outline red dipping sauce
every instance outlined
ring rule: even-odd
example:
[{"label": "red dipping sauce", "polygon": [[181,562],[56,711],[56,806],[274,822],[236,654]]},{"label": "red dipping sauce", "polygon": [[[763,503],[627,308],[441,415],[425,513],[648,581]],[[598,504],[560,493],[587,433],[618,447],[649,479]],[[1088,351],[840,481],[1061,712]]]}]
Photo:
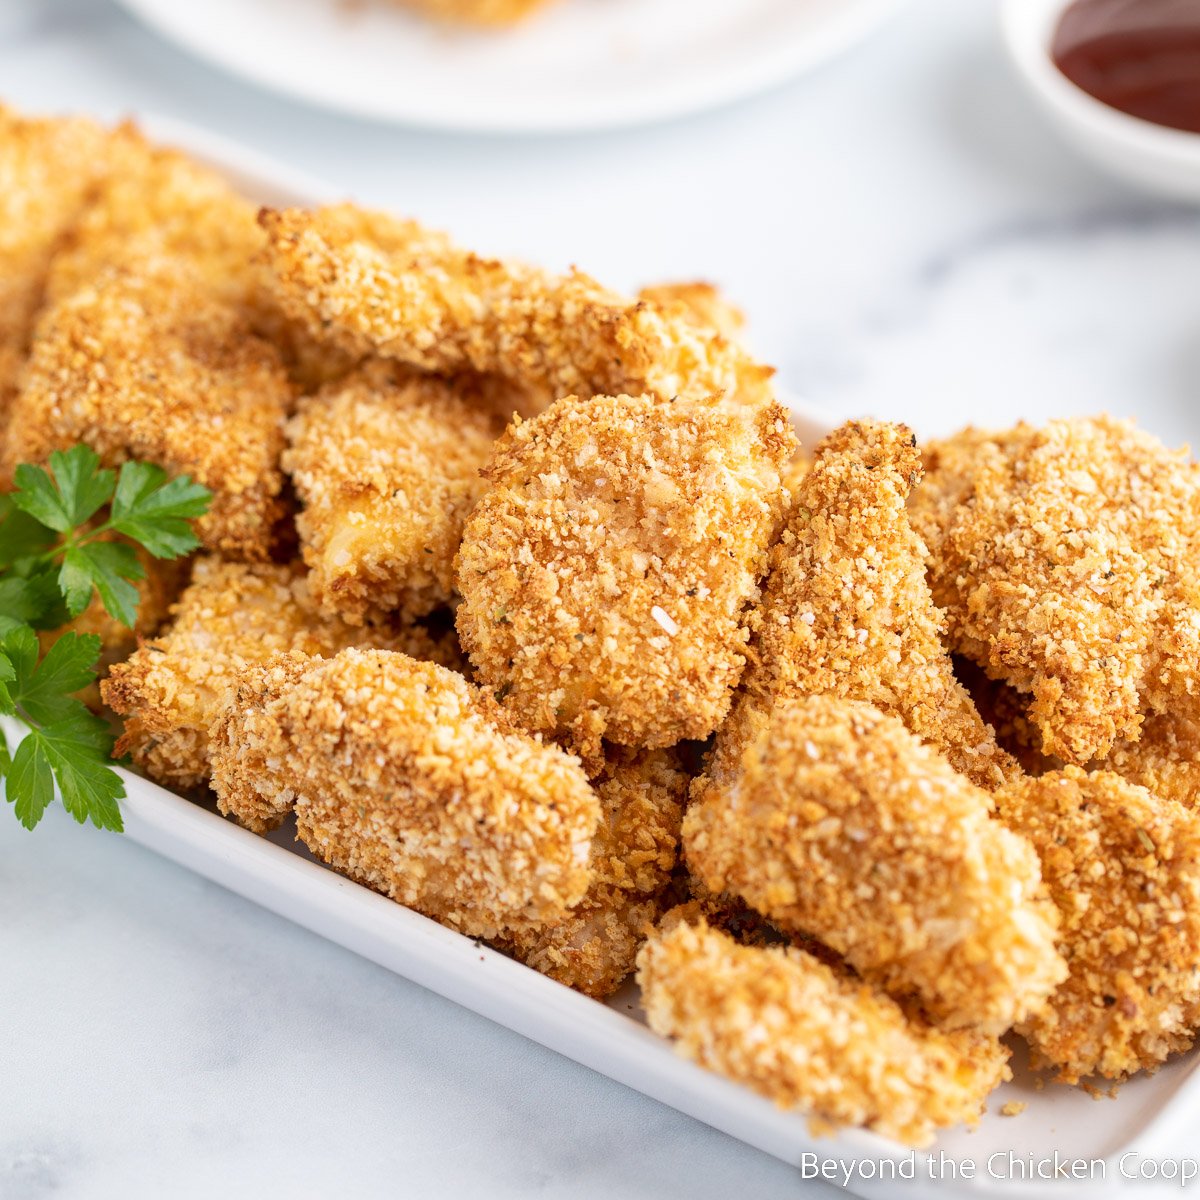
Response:
[{"label": "red dipping sauce", "polygon": [[1200,0],[1077,0],[1064,11],[1050,48],[1055,65],[1071,81],[1097,99],[1118,110],[1159,125],[1200,133]]}]

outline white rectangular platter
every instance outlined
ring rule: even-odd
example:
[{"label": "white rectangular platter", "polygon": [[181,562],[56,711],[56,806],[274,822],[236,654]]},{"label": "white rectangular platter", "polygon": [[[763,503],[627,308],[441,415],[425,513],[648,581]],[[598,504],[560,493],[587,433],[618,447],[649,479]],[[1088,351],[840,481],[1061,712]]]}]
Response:
[{"label": "white rectangular platter", "polygon": [[[286,827],[267,840],[250,834],[208,809],[126,772],[125,836],[273,911],[506,1027],[798,1167],[812,1154],[850,1173],[836,1181],[865,1197],[983,1195],[1040,1196],[1137,1194],[1143,1187],[1127,1178],[1162,1161],[1200,1157],[1193,1130],[1200,1115],[1200,1056],[1192,1053],[1152,1077],[1132,1081],[1115,1100],[1095,1101],[1081,1091],[1049,1086],[1040,1092],[1022,1072],[993,1098],[988,1116],[976,1132],[950,1131],[932,1149],[956,1167],[941,1169],[934,1184],[927,1151],[910,1158],[908,1151],[872,1134],[850,1130],[834,1138],[813,1139],[804,1119],[681,1059],[640,1021],[633,984],[604,1006],[337,875],[310,858]],[[151,136],[181,148],[222,171],[247,196],[262,203],[311,205],[335,198],[334,190],[221,139],[173,122],[149,118],[142,122]],[[799,434],[808,445],[831,425],[825,414],[796,405],[794,415]],[[1086,1160],[1084,1181],[1075,1183],[1052,1177],[1058,1164]],[[1011,1100],[1027,1103],[1026,1111],[1011,1119],[998,1113]]]}]

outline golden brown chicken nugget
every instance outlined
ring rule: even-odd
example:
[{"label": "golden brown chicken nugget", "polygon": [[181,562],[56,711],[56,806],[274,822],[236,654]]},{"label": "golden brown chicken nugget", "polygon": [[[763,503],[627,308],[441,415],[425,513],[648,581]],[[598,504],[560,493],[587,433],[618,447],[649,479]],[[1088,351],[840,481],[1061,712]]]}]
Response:
[{"label": "golden brown chicken nugget", "polygon": [[453,593],[453,564],[467,516],[487,486],[480,473],[504,424],[472,395],[471,384],[414,373],[378,360],[303,402],[288,427],[289,447],[282,460],[302,506],[297,525],[314,599],[326,610],[356,624],[398,611],[403,617],[419,617],[450,601]]},{"label": "golden brown chicken nugget", "polygon": [[1043,1010],[1028,1017],[1018,1030],[1030,1042],[1036,1068],[1056,1070],[1059,1080],[1072,1084],[1093,1075],[1118,1081],[1141,1069],[1154,1069],[1175,1053],[1190,1047],[1200,1020],[1200,815],[1109,772],[1087,773],[1069,766],[1062,771],[1010,783],[995,795],[1001,820],[1030,841],[1041,858],[1042,873],[1061,915],[1061,944],[1070,972]]},{"label": "golden brown chicken nugget", "polygon": [[893,718],[861,702],[820,695],[776,706],[759,739],[745,750],[738,773],[727,783],[710,785],[688,811],[683,830],[688,865],[713,892],[733,891],[784,931],[816,935],[864,975],[898,996],[917,994],[932,1016],[949,1028],[971,1026],[999,1034],[1039,1007],[1067,972],[1055,949],[1056,915],[1042,895],[1038,860],[1031,847],[990,816],[991,799]]},{"label": "golden brown chicken nugget", "polygon": [[757,408],[772,405],[771,372],[715,331],[702,329],[680,314],[622,297],[577,271],[562,277],[519,263],[480,258],[410,221],[393,220],[343,205],[317,210],[262,211],[269,244],[268,256],[281,306],[292,318],[308,322],[315,338],[359,355],[378,354],[439,374],[479,373],[512,379],[546,403],[571,394],[583,396],[651,393],[662,400],[723,394]]},{"label": "golden brown chicken nugget", "polygon": [[743,946],[705,922],[669,921],[642,949],[638,961],[642,1000],[650,1028],[671,1039],[681,1055],[751,1088],[783,1107],[806,1113],[816,1134],[858,1125],[912,1145],[928,1145],[937,1129],[963,1123],[976,1125],[989,1092],[1009,1078],[1008,1052],[997,1039],[967,1030],[945,1032],[906,1012],[893,1000],[796,948]]},{"label": "golden brown chicken nugget", "polygon": [[634,969],[637,952],[664,909],[664,891],[675,866],[684,803],[689,779],[672,751],[632,752],[613,748],[600,777],[593,781],[601,803],[601,818],[592,842],[590,866],[594,876],[585,896],[561,921],[542,928],[517,931],[495,945],[547,976],[601,1000],[614,993]]},{"label": "golden brown chicken nugget", "polygon": [[694,324],[717,331],[730,341],[735,342],[742,336],[746,323],[745,314],[714,285],[703,280],[652,285],[642,288],[637,299],[655,304],[667,311],[679,313]]},{"label": "golden brown chicken nugget", "polygon": [[754,410],[713,400],[665,404],[652,397],[563,398],[535,420],[511,427],[500,440],[485,474],[490,485],[467,522],[457,562],[459,635],[482,683],[494,689],[522,727],[565,739],[588,757],[597,755],[601,738],[625,745],[657,748],[707,736],[722,721],[746,658],[745,608],[753,601],[784,501],[779,472],[795,442],[785,415],[780,409]]},{"label": "golden brown chicken nugget", "polygon": [[515,730],[493,700],[453,671],[394,652],[350,649],[330,659],[299,662],[288,656],[244,673],[215,727],[213,784],[222,809],[259,828],[295,807],[298,835],[315,854],[350,877],[469,935],[493,939],[506,930],[560,920],[582,899],[591,880],[590,846],[600,815],[599,802],[577,759]]},{"label": "golden brown chicken nugget", "polygon": [[955,674],[943,637],[946,619],[934,604],[925,576],[923,545],[908,523],[905,505],[911,486],[920,478],[920,461],[911,431],[902,425],[858,420],[841,426],[818,445],[812,464],[793,492],[784,533],[773,551],[762,600],[752,619],[751,663],[727,724],[720,732],[709,771],[717,778],[755,740],[773,704],[801,696],[827,693],[867,702],[901,719],[912,732],[941,751],[956,768],[984,788],[998,785],[1017,765],[1001,750]]},{"label": "golden brown chicken nugget", "polygon": [[172,609],[172,622],[153,639],[144,642],[127,662],[114,665],[101,687],[104,701],[126,720],[119,752],[131,754],[136,765],[157,781],[178,788],[196,787],[209,777],[209,728],[224,695],[240,671],[282,652],[327,656],[354,644],[401,650],[416,656],[453,662],[453,647],[439,643],[420,626],[385,626],[356,629],[318,612],[298,568],[271,564],[243,564],[203,556],[195,561],[192,581]]},{"label": "golden brown chicken nugget", "polygon": [[1045,753],[1079,765],[1108,754],[1117,740],[1136,740],[1143,715],[1155,711],[1200,718],[1195,666],[1200,654],[1200,470],[1184,450],[1173,452],[1129,423],[1103,417],[1056,420],[1036,431],[1024,426],[981,445],[969,468],[956,471],[968,489],[933,525],[950,522],[930,553],[934,597],[946,607],[951,641],[957,650],[1032,697],[1029,715],[1040,730]]}]

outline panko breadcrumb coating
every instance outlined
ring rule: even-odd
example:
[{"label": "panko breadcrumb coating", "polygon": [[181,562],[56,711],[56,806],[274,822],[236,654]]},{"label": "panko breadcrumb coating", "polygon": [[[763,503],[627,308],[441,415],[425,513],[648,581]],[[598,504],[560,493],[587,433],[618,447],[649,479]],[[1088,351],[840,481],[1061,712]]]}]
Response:
[{"label": "panko breadcrumb coating", "polygon": [[[955,655],[953,659],[955,675],[967,689],[983,720],[990,725],[1002,750],[1013,757],[1025,773],[1036,776],[1065,765],[1058,759],[1043,754],[1041,733],[1028,717],[1029,697],[1002,681],[990,678],[983,669],[968,659]],[[1019,777],[1014,772],[1010,778]]]},{"label": "panko breadcrumb coating", "polygon": [[329,865],[396,900],[474,937],[495,938],[508,928],[561,920],[583,897],[590,882],[589,853],[601,806],[577,759],[515,730],[494,700],[452,671],[393,652],[352,650],[300,667],[288,656],[244,674],[214,728],[214,784],[222,809],[260,826],[294,804],[299,838]]},{"label": "panko breadcrumb coating", "polygon": [[1045,753],[1079,765],[1107,754],[1118,740],[1136,740],[1143,712],[1168,712],[1200,718],[1196,668],[1200,646],[1200,473],[1185,450],[1173,452],[1129,423],[1102,417],[1056,420],[1037,431],[1025,426],[991,440],[975,437],[974,462],[950,472],[970,484],[949,489],[962,499],[931,524],[949,524],[931,552],[931,576],[935,598],[946,607],[954,648],[1033,697],[1029,715],[1041,732]]},{"label": "panko breadcrumb coating", "polygon": [[545,6],[549,0],[397,0],[397,2],[435,19],[455,24],[489,27],[501,27],[516,24],[537,9]]},{"label": "panko breadcrumb coating", "polygon": [[676,862],[680,826],[689,778],[671,751],[632,752],[613,749],[602,774],[595,782],[602,814],[592,843],[590,865],[594,876],[585,896],[561,921],[544,928],[514,932],[496,946],[544,974],[600,1000],[614,993],[634,968],[637,953],[651,927],[662,914],[664,891]]},{"label": "panko breadcrumb coating", "polygon": [[29,119],[0,104],[0,443],[3,439],[7,415],[43,296],[50,265],[66,232],[77,219],[97,178],[107,169],[108,133],[88,119]]},{"label": "panko breadcrumb coating", "polygon": [[465,520],[486,486],[480,473],[504,424],[472,398],[468,385],[408,372],[377,361],[302,403],[287,429],[289,444],[282,461],[303,507],[296,522],[314,598],[325,610],[355,624],[394,612],[417,618],[450,601],[453,591],[453,560],[460,544]]},{"label": "panko breadcrumb coating", "polygon": [[746,321],[744,312],[726,298],[716,285],[702,281],[659,283],[642,288],[638,294],[638,300],[652,303],[669,312],[677,313],[698,326],[716,331],[733,343],[743,335]]},{"label": "panko breadcrumb coating", "polygon": [[1106,758],[1093,763],[1090,767],[1112,771],[1137,784],[1144,786],[1157,797],[1178,802],[1190,809],[1200,809],[1200,722],[1168,714],[1156,714],[1145,719],[1137,742],[1119,742]]},{"label": "panko breadcrumb coating", "polygon": [[861,981],[841,975],[801,949],[743,946],[699,920],[694,924],[678,920],[653,936],[638,956],[638,978],[649,1026],[673,1041],[681,1055],[762,1093],[781,1107],[805,1112],[816,1134],[859,1125],[915,1146],[928,1145],[937,1129],[961,1123],[976,1125],[988,1094],[1009,1077],[1008,1052],[998,1040],[970,1031],[947,1032],[937,1029]]},{"label": "panko breadcrumb coating", "polygon": [[751,410],[714,399],[666,404],[650,396],[561,399],[535,420],[512,426],[500,440],[485,473],[490,486],[468,520],[456,565],[459,635],[482,683],[494,689],[522,727],[563,738],[588,758],[598,755],[600,739],[653,749],[707,736],[722,721],[745,660],[744,608],[753,601],[784,502],[779,473],[795,442],[782,409]]},{"label": "panko breadcrumb coating", "polygon": [[1076,1083],[1092,1074],[1118,1081],[1140,1069],[1153,1070],[1174,1053],[1190,1047],[1200,1020],[1200,816],[1106,771],[1089,774],[1069,766],[1062,771],[1011,783],[996,794],[1000,818],[1032,843],[1041,858],[1043,876],[1061,915],[1061,946],[1071,972],[1044,1008],[1017,1028],[1032,1046],[1034,1068],[1055,1070],[1061,1082]]},{"label": "panko breadcrumb coating", "polygon": [[812,465],[794,491],[783,536],[772,550],[770,569],[753,623],[752,659],[729,721],[720,732],[710,772],[718,778],[757,736],[773,704],[800,696],[827,693],[867,702],[901,719],[912,732],[941,751],[955,768],[983,787],[994,787],[1015,769],[956,677],[943,638],[945,620],[934,604],[925,578],[923,545],[909,525],[904,506],[911,486],[920,478],[920,461],[911,431],[902,425],[856,420],[839,427],[818,445]]},{"label": "panko breadcrumb coating", "polygon": [[856,970],[896,995],[918,994],[932,1016],[949,1028],[970,1026],[999,1034],[1037,1008],[1067,973],[1055,949],[1055,913],[1040,895],[1039,861],[1030,846],[990,816],[990,796],[953,770],[941,756],[910,734],[899,721],[864,703],[821,695],[777,706],[761,736],[743,754],[740,773],[725,785],[710,785],[684,819],[684,844],[689,866],[713,892],[733,891],[785,931],[811,933],[842,955]]},{"label": "panko breadcrumb coating", "polygon": [[416,225],[338,206],[315,211],[264,209],[260,217],[269,239],[268,257],[281,306],[293,318],[308,322],[314,336],[357,354],[377,353],[431,372],[497,374],[517,382],[548,402],[561,397],[649,393],[662,399],[723,394],[755,407],[772,405],[771,372],[717,332],[701,328],[680,313],[622,297],[579,272],[560,277],[523,264],[481,258]]},{"label": "panko breadcrumb coating", "polygon": [[152,256],[103,271],[94,281],[47,310],[39,322],[22,389],[15,400],[2,464],[9,473],[22,461],[43,463],[52,451],[86,441],[109,467],[134,458],[159,464],[171,474],[187,474],[214,492],[210,511],[196,521],[196,532],[208,548],[249,561],[269,558],[285,508],[281,498],[282,476],[278,465],[291,389],[276,350],[251,333],[239,308],[213,297],[207,282],[183,259]]},{"label": "panko breadcrumb coating", "polygon": [[172,609],[172,623],[155,638],[146,642],[125,662],[114,665],[101,687],[104,701],[126,720],[118,752],[131,754],[136,764],[158,782],[185,789],[202,784],[209,776],[208,728],[238,671],[283,652],[328,656],[348,646],[361,645],[402,650],[418,657],[453,662],[453,648],[438,644],[421,626],[356,629],[319,613],[297,568],[267,564],[240,564],[206,556],[195,561],[192,580]]},{"label": "panko breadcrumb coating", "polygon": [[150,254],[185,259],[202,278],[215,298],[246,305],[265,302],[264,269],[253,262],[265,241],[256,221],[256,207],[236,193],[222,175],[177,151],[149,143],[132,123],[112,131],[107,148],[109,169],[94,187],[87,208],[72,226],[55,259],[47,283],[50,301],[66,300],[107,268],[124,264],[131,255]]}]

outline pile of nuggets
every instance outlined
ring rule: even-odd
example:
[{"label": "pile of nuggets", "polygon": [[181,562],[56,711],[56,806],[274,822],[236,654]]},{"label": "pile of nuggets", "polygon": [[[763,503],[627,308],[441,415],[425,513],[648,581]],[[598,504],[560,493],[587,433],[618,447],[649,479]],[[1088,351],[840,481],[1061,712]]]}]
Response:
[{"label": "pile of nuggets", "polygon": [[0,113],[0,398],[5,414],[0,471],[84,440],[111,465],[135,456],[193,476],[214,492],[200,553],[182,574],[151,563],[135,649],[95,610],[78,620],[104,637],[111,662],[102,697],[125,721],[120,747],[146,774],[178,790],[212,791],[222,812],[260,833],[290,818],[310,851],[349,877],[594,997],[607,998],[635,971],[648,1022],[688,1056],[831,1128],[857,1124],[920,1145],[946,1124],[975,1122],[1008,1069],[1013,1034],[1027,1041],[1036,1070],[1094,1088],[1152,1069],[1191,1044],[1200,1020],[1200,470],[1131,425],[1099,417],[957,435],[921,448],[903,425],[852,420],[802,455],[766,369],[742,348],[739,316],[710,287],[668,284],[629,299],[588,278],[478,257],[415,223],[352,207],[259,212],[205,169],[135,131]]}]

